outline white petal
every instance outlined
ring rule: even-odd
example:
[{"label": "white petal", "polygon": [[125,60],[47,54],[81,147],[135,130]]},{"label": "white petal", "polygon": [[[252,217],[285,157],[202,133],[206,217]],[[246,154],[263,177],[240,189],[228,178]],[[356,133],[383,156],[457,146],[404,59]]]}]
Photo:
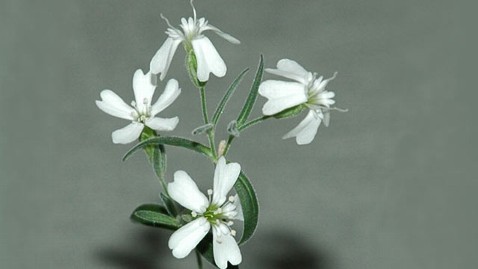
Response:
[{"label": "white petal", "polygon": [[218,242],[218,236],[216,230],[213,229],[213,250],[214,260],[217,266],[222,269],[226,269],[228,262],[234,265],[239,265],[242,261],[242,256],[238,245],[233,236],[229,234],[225,235],[221,235]]},{"label": "white petal", "polygon": [[268,80],[261,83],[258,90],[259,94],[269,99],[272,99],[284,97],[288,97],[292,95],[296,95],[300,96],[304,99],[307,100],[306,90],[304,85],[296,82],[281,81],[275,80]]},{"label": "white petal", "polygon": [[105,88],[100,94],[102,101],[96,101],[96,106],[103,111],[108,114],[116,117],[125,119],[129,120],[133,120],[133,114],[135,110],[124,102],[121,98],[112,91]]},{"label": "white petal", "polygon": [[139,138],[140,135],[144,127],[145,126],[141,123],[137,122],[132,122],[132,123],[121,129],[116,130],[112,133],[112,137],[113,143],[118,144],[127,144],[132,142]]},{"label": "white petal", "polygon": [[168,118],[164,118],[154,117],[147,120],[146,119],[145,125],[149,127],[154,130],[161,131],[170,131],[174,130],[177,125],[179,120],[178,117]]},{"label": "white petal", "polygon": [[218,53],[214,46],[211,42],[207,37],[203,36],[192,41],[193,48],[197,61],[197,76],[199,81],[204,82],[209,80],[209,73],[213,72],[212,73],[218,77],[222,77],[226,74],[227,68],[223,60]]},{"label": "white petal", "polygon": [[175,101],[181,92],[181,90],[178,85],[178,81],[174,79],[170,79],[167,84],[164,91],[160,96],[156,102],[156,103],[152,105],[152,107],[151,114],[154,116],[159,113],[165,109]]},{"label": "white petal", "polygon": [[179,171],[174,172],[174,182],[168,184],[168,192],[172,199],[173,199],[184,207],[198,213],[204,213],[207,208],[209,204],[208,198],[201,192],[199,190],[196,184],[185,171]]},{"label": "white petal", "polygon": [[146,107],[150,106],[153,95],[156,87],[152,82],[151,73],[144,74],[142,70],[138,69],[134,74],[133,79],[133,87],[136,103],[137,108],[141,111],[146,111]]},{"label": "white petal", "polygon": [[210,229],[210,223],[203,217],[201,217],[183,226],[173,233],[170,238],[168,242],[168,247],[172,250],[173,256],[179,259],[186,257],[197,245],[206,235]]},{"label": "white petal", "polygon": [[175,52],[178,46],[183,40],[180,39],[167,38],[163,44],[153,57],[150,63],[150,69],[153,74],[157,74],[161,73],[160,78],[162,81],[166,75]]},{"label": "white petal", "polygon": [[285,139],[293,137],[296,137],[296,141],[298,145],[303,145],[311,143],[315,136],[320,125],[322,120],[321,116],[317,115],[316,112],[311,110],[307,115],[302,122],[292,130],[282,137]]},{"label": "white petal", "polygon": [[299,83],[295,82],[289,82],[273,80],[269,80],[262,82],[259,88],[259,94],[269,99],[269,101],[265,103],[262,110],[265,115],[273,115],[284,110],[298,105],[307,102],[307,96],[305,86]]},{"label": "white petal", "polygon": [[259,88],[259,94],[269,99],[263,106],[262,110],[265,115],[273,115],[284,110],[298,105],[307,102],[307,94],[306,96],[304,85],[294,82],[290,82],[271,80],[262,82]]},{"label": "white petal", "polygon": [[214,190],[213,194],[212,203],[218,205],[222,205],[226,201],[227,197],[226,197],[229,192],[233,186],[237,179],[241,170],[240,164],[236,163],[232,163],[226,164],[226,161],[224,157],[221,157],[218,161],[215,171],[214,178]]},{"label": "white petal", "polygon": [[217,34],[231,43],[236,44],[240,44],[240,41],[234,37],[229,34],[226,33],[222,31],[216,27],[209,24],[207,26],[203,28],[203,32],[205,30],[211,30],[215,32]]},{"label": "white petal", "polygon": [[235,198],[233,204],[236,208],[235,210],[237,213],[237,214],[233,219],[244,221],[243,211],[242,209],[242,205],[241,205],[239,196],[236,193]]},{"label": "white petal", "polygon": [[277,69],[266,69],[266,72],[284,77],[295,80],[303,84],[307,84],[309,79],[311,76],[310,72],[307,71],[301,66],[296,62],[288,59],[283,59],[277,62]]}]

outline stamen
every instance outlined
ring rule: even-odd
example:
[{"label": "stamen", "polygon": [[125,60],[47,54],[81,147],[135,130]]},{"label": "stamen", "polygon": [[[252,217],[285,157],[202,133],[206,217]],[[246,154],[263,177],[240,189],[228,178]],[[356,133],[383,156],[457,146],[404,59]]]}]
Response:
[{"label": "stamen", "polygon": [[136,102],[134,100],[131,102],[131,106],[136,107]]},{"label": "stamen", "polygon": [[198,215],[195,211],[192,211],[191,213],[192,217],[196,218]]},{"label": "stamen", "polygon": [[327,79],[329,81],[335,79],[338,73],[337,71],[335,72],[334,72],[333,76]]},{"label": "stamen", "polygon": [[193,2],[195,0],[191,0],[190,3],[191,6],[193,10],[193,16],[195,22],[196,20],[196,12]]},{"label": "stamen", "polygon": [[164,20],[166,21],[167,25],[171,28],[175,29],[170,23],[168,19],[164,16],[162,15],[164,14],[160,13],[160,17]]},{"label": "stamen", "polygon": [[231,229],[230,233],[232,236],[236,236],[236,231]]},{"label": "stamen", "polygon": [[208,195],[212,195],[213,194],[213,190],[212,189],[208,189],[207,191]]},{"label": "stamen", "polygon": [[235,196],[231,196],[233,195],[229,196],[229,200],[232,204],[235,200]]},{"label": "stamen", "polygon": [[227,224],[229,226],[231,226],[235,223],[232,221],[228,221]]}]

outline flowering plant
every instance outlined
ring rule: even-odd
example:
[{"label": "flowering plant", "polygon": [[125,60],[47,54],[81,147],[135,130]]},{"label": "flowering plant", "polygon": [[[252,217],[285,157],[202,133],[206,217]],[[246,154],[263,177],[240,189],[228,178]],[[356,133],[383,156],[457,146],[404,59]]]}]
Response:
[{"label": "flowering plant", "polygon": [[[138,150],[144,150],[162,186],[162,191],[159,196],[162,203],[141,205],[132,212],[131,219],[145,225],[174,230],[167,244],[175,258],[185,258],[195,249],[199,268],[202,268],[202,258],[219,268],[237,268],[242,261],[242,256],[239,247],[251,238],[257,226],[259,213],[259,208],[255,190],[239,163],[227,161],[227,154],[235,138],[246,129],[268,119],[278,119],[298,116],[302,112],[308,110],[306,117],[299,125],[285,135],[283,139],[295,137],[298,145],[308,144],[312,142],[321,123],[328,126],[331,110],[343,110],[333,107],[335,94],[325,89],[327,85],[337,74],[326,80],[306,70],[296,62],[288,59],[278,61],[276,69],[265,69],[269,73],[293,80],[293,81],[270,80],[262,81],[264,71],[264,61],[261,57],[249,94],[239,114],[227,125],[228,137],[216,144],[215,132],[226,105],[249,69],[242,71],[225,91],[212,116],[207,115],[206,88],[210,73],[222,78],[227,72],[226,65],[212,43],[202,32],[211,30],[233,44],[240,44],[239,40],[211,25],[203,18],[197,19],[195,9],[191,2],[194,17],[180,20],[182,31],[172,26],[162,14],[169,27],[166,32],[168,37],[150,61],[150,70],[145,74],[141,69],[135,72],[133,78],[133,88],[135,99],[130,106],[111,90],[103,90],[100,95],[102,100],[96,101],[98,108],[110,115],[132,121],[127,126],[113,132],[112,137],[113,143],[126,144],[136,141],[140,142],[128,151],[123,158],[125,160]],[[192,83],[199,90],[203,124],[191,132],[196,135],[203,134],[207,136],[209,144],[205,145],[189,139],[176,136],[165,136],[162,131],[173,131],[178,123],[180,118],[163,118],[156,116],[172,104],[182,92],[176,79],[170,79],[156,102],[152,102],[157,83],[165,78],[174,54],[182,42],[186,53],[186,68]],[[209,159],[215,166],[212,189],[207,190],[207,196],[200,191],[194,181],[186,171],[175,171],[172,182],[166,179],[165,172],[167,168],[166,153],[166,146],[181,147],[201,154]],[[249,118],[259,94],[268,99],[262,108],[263,116],[253,119]],[[239,239],[234,229],[235,221],[243,222],[242,232]]]}]

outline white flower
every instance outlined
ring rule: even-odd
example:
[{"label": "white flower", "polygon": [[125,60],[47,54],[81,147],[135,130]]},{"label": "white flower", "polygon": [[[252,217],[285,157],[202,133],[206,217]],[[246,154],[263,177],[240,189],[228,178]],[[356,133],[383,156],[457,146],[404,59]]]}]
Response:
[{"label": "white flower", "polygon": [[212,228],[213,240],[213,253],[215,262],[218,267],[222,269],[226,268],[228,262],[235,266],[242,262],[242,257],[237,243],[234,237],[236,232],[230,228],[233,224],[232,220],[243,220],[242,210],[237,195],[226,198],[227,194],[231,190],[239,175],[241,169],[239,163],[232,163],[226,164],[225,158],[221,157],[218,161],[215,171],[214,178],[214,190],[208,190],[209,199],[200,191],[195,183],[186,172],[182,171],[175,172],[174,177],[174,182],[168,184],[168,192],[172,199],[176,201],[184,207],[192,211],[192,215],[195,219],[177,230],[171,236],[168,243],[169,247],[176,258],[184,258],[192,251]]},{"label": "white flower", "polygon": [[178,82],[174,79],[169,80],[166,86],[165,90],[155,103],[151,105],[152,98],[156,87],[152,82],[152,78],[150,73],[144,74],[142,70],[138,69],[134,74],[133,79],[133,87],[135,99],[130,106],[123,101],[119,96],[112,91],[107,89],[103,90],[100,95],[102,100],[96,101],[96,105],[103,111],[110,115],[132,121],[129,125],[112,133],[112,137],[113,143],[126,144],[138,139],[145,125],[154,130],[159,131],[170,131],[174,129],[178,123],[178,117],[168,118],[164,118],[156,117],[156,115],[165,109],[177,98],[181,91],[178,86]]},{"label": "white flower", "polygon": [[330,78],[324,80],[322,76],[318,78],[316,73],[312,73],[307,71],[296,62],[288,59],[282,59],[277,64],[277,69],[266,69],[267,72],[294,80],[295,81],[287,81],[269,80],[262,82],[259,88],[259,94],[269,99],[262,108],[264,115],[274,115],[287,109],[300,105],[304,105],[308,107],[310,111],[302,122],[292,130],[282,137],[285,139],[295,137],[297,144],[302,145],[311,143],[315,136],[322,121],[328,127],[330,116],[330,110],[336,110],[345,111],[339,109],[329,107],[336,102],[332,99],[336,93],[325,90],[326,84],[335,78],[337,72]]},{"label": "white flower", "polygon": [[191,5],[193,9],[193,18],[189,17],[186,21],[185,17],[181,19],[181,25],[182,31],[172,26],[167,19],[162,16],[166,21],[169,27],[166,33],[169,36],[153,57],[150,64],[150,69],[153,74],[161,74],[159,79],[163,80],[169,68],[173,56],[179,44],[183,42],[187,51],[193,50],[197,61],[197,77],[199,81],[204,82],[209,80],[209,73],[212,73],[218,77],[223,77],[227,70],[226,65],[214,46],[208,38],[201,33],[207,30],[211,30],[228,41],[234,44],[240,44],[239,40],[211,25],[204,18],[196,19],[196,12],[191,0]]}]

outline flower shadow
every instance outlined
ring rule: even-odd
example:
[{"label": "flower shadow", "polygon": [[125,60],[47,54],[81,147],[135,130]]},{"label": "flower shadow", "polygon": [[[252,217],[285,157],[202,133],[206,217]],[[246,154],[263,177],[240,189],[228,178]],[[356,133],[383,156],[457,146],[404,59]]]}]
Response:
[{"label": "flower shadow", "polygon": [[163,242],[168,241],[168,236],[165,232],[158,229],[153,229],[146,227],[135,232],[131,236],[131,244],[129,247],[117,246],[107,246],[96,250],[94,254],[97,261],[103,265],[114,266],[114,268],[131,269],[153,269],[164,268],[162,253],[168,253],[169,251]]},{"label": "flower shadow", "polygon": [[[258,235],[252,240],[256,242],[264,242],[262,243],[256,244],[252,253],[253,264],[258,264],[257,268],[268,269],[291,269],[295,268],[308,269],[331,269],[336,268],[333,263],[333,258],[329,251],[310,244],[302,238],[291,232],[275,230],[262,235]],[[262,244],[268,244],[266,246]]]}]

